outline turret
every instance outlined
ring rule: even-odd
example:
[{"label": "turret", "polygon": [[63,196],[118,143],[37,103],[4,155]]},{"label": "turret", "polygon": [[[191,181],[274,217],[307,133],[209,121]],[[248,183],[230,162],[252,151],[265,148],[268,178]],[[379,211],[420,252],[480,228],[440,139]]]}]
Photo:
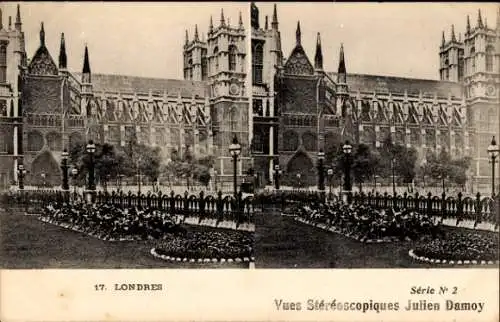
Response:
[{"label": "turret", "polygon": [[251,27],[254,29],[259,29],[259,10],[253,1],[251,4]]},{"label": "turret", "polygon": [[468,35],[470,33],[471,29],[470,23],[470,19],[469,15],[467,15],[466,30],[466,35]]},{"label": "turret", "polygon": [[212,16],[210,16],[209,29],[208,34],[212,33],[213,31],[213,21]]},{"label": "turret", "polygon": [[277,12],[277,8],[276,4],[274,4],[273,15],[272,23],[271,26],[273,30],[278,30],[278,21]]},{"label": "turret", "polygon": [[220,23],[220,27],[225,27],[226,23],[225,25],[225,19],[223,9],[221,9],[221,14]]},{"label": "turret", "polygon": [[194,42],[195,42],[199,41],[199,37],[197,24],[195,24],[194,40]]},{"label": "turret", "polygon": [[481,14],[481,10],[479,9],[478,8],[478,13],[477,28],[481,29],[485,28],[484,27]]},{"label": "turret", "polygon": [[455,42],[457,41],[456,38],[454,29],[454,25],[452,23],[451,30],[451,42]]},{"label": "turret", "polygon": [[22,30],[22,26],[20,10],[20,6],[18,3],[17,8],[17,10],[15,24],[15,30],[21,31]]},{"label": "turret", "polygon": [[240,10],[239,15],[238,28],[241,30],[245,29],[244,28],[242,17],[241,11]]}]

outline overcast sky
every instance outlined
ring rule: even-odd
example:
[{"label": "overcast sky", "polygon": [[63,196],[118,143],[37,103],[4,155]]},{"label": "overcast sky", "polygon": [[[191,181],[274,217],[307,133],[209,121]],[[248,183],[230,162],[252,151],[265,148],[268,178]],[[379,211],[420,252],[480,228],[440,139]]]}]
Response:
[{"label": "overcast sky", "polygon": [[[182,78],[182,48],[186,27],[192,38],[195,24],[199,27],[200,34],[208,29],[209,18],[212,14],[215,26],[219,24],[221,7],[232,25],[237,25],[238,12],[242,10],[245,27],[249,28],[249,4],[245,3],[90,3],[66,3],[42,2],[42,3],[21,3],[21,13],[28,57],[32,57],[39,44],[40,22],[44,20],[47,46],[56,62],[59,50],[60,32],[65,33],[69,70],[81,71],[84,45],[88,43],[92,70],[95,73],[107,73],[166,78]],[[301,20],[302,42],[310,59],[314,59],[314,51],[317,32],[321,32],[325,69],[336,72],[340,42],[344,43],[348,72],[436,79],[438,75],[438,49],[443,28],[449,40],[451,24],[455,24],[456,33],[464,32],[467,14],[471,14],[471,23],[475,26],[477,19],[477,9],[480,8],[490,27],[496,24],[496,4],[435,4],[431,3],[415,4],[319,3],[278,3],[278,13],[284,54],[288,56],[295,42],[295,32],[297,20]],[[15,3],[2,3],[3,23],[7,27],[9,14],[15,19]],[[262,25],[266,14],[272,16],[272,4],[258,3]]]},{"label": "overcast sky", "polygon": [[[443,29],[447,40],[451,39],[451,24],[454,24],[457,38],[459,32],[464,34],[467,14],[471,15],[471,25],[476,26],[479,7],[482,12],[483,21],[486,16],[489,27],[495,27],[497,7],[494,3],[419,3],[317,3],[313,6],[305,3],[278,3],[278,17],[282,40],[283,53],[287,58],[295,44],[295,33],[298,19],[301,22],[302,44],[310,60],[314,63],[317,31],[321,33],[324,67],[328,71],[337,72],[340,43],[344,44],[347,72],[365,74],[385,75],[432,79],[439,79],[439,49]],[[274,4],[258,3],[261,25],[264,25],[264,16],[268,14],[270,23]]]},{"label": "overcast sky", "polygon": [[[22,28],[25,33],[27,54],[30,59],[40,44],[39,37],[40,24],[43,20],[46,37],[46,45],[57,64],[61,32],[65,33],[69,69],[80,72],[83,64],[84,44],[88,43],[91,68],[93,73],[105,73],[152,77],[181,79],[183,75],[182,47],[185,39],[185,29],[189,29],[189,38],[194,37],[194,25],[198,23],[199,33],[207,33],[210,15],[213,15],[214,26],[219,26],[222,7],[226,19],[230,18],[230,24],[234,26],[238,24],[238,15],[241,10],[245,26],[249,24],[249,5],[242,3],[174,3],[151,2],[147,3],[102,3],[97,2],[67,3],[46,2],[32,3],[21,3]],[[14,23],[17,3],[1,3],[4,28],[8,23],[8,16],[11,15]]]}]

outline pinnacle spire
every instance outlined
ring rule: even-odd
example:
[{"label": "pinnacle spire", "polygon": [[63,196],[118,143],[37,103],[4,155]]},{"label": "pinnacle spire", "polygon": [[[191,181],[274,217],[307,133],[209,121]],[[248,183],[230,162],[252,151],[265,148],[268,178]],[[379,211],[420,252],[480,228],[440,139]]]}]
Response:
[{"label": "pinnacle spire", "polygon": [[300,21],[297,22],[296,35],[296,46],[301,45],[301,36]]},{"label": "pinnacle spire", "polygon": [[455,33],[454,26],[452,23],[451,30],[451,40],[452,42],[456,42],[456,38]]},{"label": "pinnacle spire", "polygon": [[323,59],[320,34],[318,31],[317,36],[316,50],[315,57],[315,69],[319,70],[323,70]]},{"label": "pinnacle spire", "polygon": [[62,69],[66,69],[67,67],[67,57],[66,53],[65,42],[64,33],[62,33],[61,36],[60,48],[59,59],[59,68]]},{"label": "pinnacle spire", "polygon": [[21,21],[20,6],[18,3],[17,8],[15,24],[15,29],[20,31],[21,29],[21,25],[22,25]]},{"label": "pinnacle spire", "polygon": [[345,64],[344,51],[343,44],[341,44],[339,58],[338,74],[346,74],[346,68]]},{"label": "pinnacle spire", "polygon": [[264,29],[267,30],[268,30],[268,17],[266,14],[265,18],[265,22]]},{"label": "pinnacle spire", "polygon": [[2,18],[3,16],[1,8],[0,10],[0,30],[4,29],[3,28],[3,23]]},{"label": "pinnacle spire", "polygon": [[442,35],[441,46],[444,47],[446,43],[445,34],[444,30],[443,32],[442,30]]},{"label": "pinnacle spire", "polygon": [[240,10],[239,15],[239,20],[238,25],[239,23],[239,29],[244,29],[243,21],[242,18],[242,14]]},{"label": "pinnacle spire", "polygon": [[[40,46],[45,46],[45,38],[44,23],[42,22],[41,21],[40,37]],[[16,23],[17,25],[17,22]]]},{"label": "pinnacle spire", "polygon": [[478,16],[477,27],[481,29],[484,28],[484,27],[481,15],[481,11],[482,10],[478,9]]},{"label": "pinnacle spire", "polygon": [[188,31],[186,28],[185,33],[185,45],[188,45],[189,41]]},{"label": "pinnacle spire", "polygon": [[497,27],[496,25],[497,29],[497,32],[500,32],[500,7],[499,5],[497,12],[497,17],[496,21]]},{"label": "pinnacle spire", "polygon": [[470,18],[468,14],[467,16],[466,29],[466,33],[469,34],[471,29],[470,22]]},{"label": "pinnacle spire", "polygon": [[213,21],[212,16],[210,16],[209,28],[209,32],[210,34],[213,30]]},{"label": "pinnacle spire", "polygon": [[88,48],[86,44],[85,46],[84,59],[84,61],[82,73],[85,74],[90,74],[91,72],[89,60]]},{"label": "pinnacle spire", "polygon": [[257,7],[253,1],[251,3],[251,24],[251,28],[255,29],[259,29],[259,11]]},{"label": "pinnacle spire", "polygon": [[225,26],[225,21],[223,9],[221,9],[221,13],[220,26]]},{"label": "pinnacle spire", "polygon": [[199,37],[197,24],[195,24],[195,30],[194,37],[194,41],[199,41]]},{"label": "pinnacle spire", "polygon": [[278,5],[274,4],[273,15],[272,22],[271,27],[272,25],[272,29],[276,29],[277,31],[278,27],[278,23],[277,10],[277,6]]}]

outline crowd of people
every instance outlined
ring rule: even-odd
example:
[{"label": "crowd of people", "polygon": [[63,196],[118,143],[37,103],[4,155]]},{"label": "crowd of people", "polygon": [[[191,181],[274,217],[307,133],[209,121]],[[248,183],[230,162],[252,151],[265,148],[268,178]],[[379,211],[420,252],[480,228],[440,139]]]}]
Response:
[{"label": "crowd of people", "polygon": [[190,231],[185,235],[162,240],[155,249],[158,254],[177,258],[200,259],[212,258],[221,259],[250,258],[253,254],[253,247],[254,241],[253,234],[245,232],[235,231]]},{"label": "crowd of people", "polygon": [[57,224],[72,229],[96,236],[102,239],[131,240],[140,240],[157,239],[161,238],[166,234],[182,235],[186,233],[186,229],[179,224],[177,218],[160,211],[151,209],[121,208],[106,204],[96,204],[90,205],[81,203],[77,204],[49,204],[41,215],[42,220]]},{"label": "crowd of people", "polygon": [[414,250],[415,255],[429,258],[449,261],[452,260],[458,261],[459,260],[494,261],[498,260],[499,238],[498,233],[485,233],[481,234],[473,232],[457,231],[447,231],[444,238],[429,240],[417,246]]},{"label": "crowd of people", "polygon": [[437,238],[442,232],[439,228],[440,225],[431,217],[414,211],[404,210],[398,213],[392,209],[380,210],[374,208],[366,205],[345,204],[338,202],[330,202],[328,203],[315,203],[305,206],[298,206],[290,210],[297,214],[300,218],[316,225],[321,224],[326,225],[326,227],[334,227],[344,235],[355,236],[361,239],[390,239],[397,238],[401,240],[417,240],[426,235],[430,235]]}]

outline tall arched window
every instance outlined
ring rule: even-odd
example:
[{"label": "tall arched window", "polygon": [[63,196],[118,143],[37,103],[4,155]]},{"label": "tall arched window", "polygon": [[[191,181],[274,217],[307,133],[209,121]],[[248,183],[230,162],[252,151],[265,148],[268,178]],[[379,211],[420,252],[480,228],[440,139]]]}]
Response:
[{"label": "tall arched window", "polygon": [[202,80],[206,80],[208,75],[208,69],[207,60],[206,56],[203,56],[201,59],[202,76]]},{"label": "tall arched window", "polygon": [[7,55],[6,48],[7,48],[5,44],[1,44],[0,47],[0,83],[5,83],[6,81],[6,77],[7,59]]},{"label": "tall arched window", "polygon": [[192,80],[193,80],[193,62],[191,58],[188,62],[189,69],[188,71],[189,75],[189,79]]},{"label": "tall arched window", "polygon": [[232,71],[236,71],[237,54],[237,50],[236,46],[232,45],[230,46],[229,47],[229,55],[228,60],[229,58],[229,70]]},{"label": "tall arched window", "polygon": [[258,43],[259,44],[255,44],[252,48],[252,69],[253,83],[256,84],[261,84],[262,82],[263,60],[263,48],[262,44]]},{"label": "tall arched window", "polygon": [[475,51],[475,47],[472,47],[470,51],[470,59],[472,60],[471,65],[472,69],[471,72],[473,73],[475,72],[476,62]]},{"label": "tall arched window", "polygon": [[215,47],[213,51],[213,56],[215,69],[214,71],[216,74],[219,70],[219,62],[218,47]]},{"label": "tall arched window", "polygon": [[233,132],[237,131],[237,125],[239,114],[238,116],[238,111],[236,106],[233,106],[230,111],[229,119],[230,131]]},{"label": "tall arched window", "polygon": [[493,71],[493,64],[494,50],[493,46],[489,45],[486,49],[486,66],[486,71]]},{"label": "tall arched window", "polygon": [[28,133],[27,142],[27,150],[30,151],[39,151],[43,148],[44,142],[44,141],[43,137],[41,133],[37,131],[33,131]]},{"label": "tall arched window", "polygon": [[286,151],[295,151],[298,149],[299,143],[299,138],[298,134],[294,131],[290,130],[287,130],[283,135],[283,150]]},{"label": "tall arched window", "polygon": [[6,153],[8,152],[7,143],[7,134],[5,130],[1,129],[0,130],[0,153]]}]

